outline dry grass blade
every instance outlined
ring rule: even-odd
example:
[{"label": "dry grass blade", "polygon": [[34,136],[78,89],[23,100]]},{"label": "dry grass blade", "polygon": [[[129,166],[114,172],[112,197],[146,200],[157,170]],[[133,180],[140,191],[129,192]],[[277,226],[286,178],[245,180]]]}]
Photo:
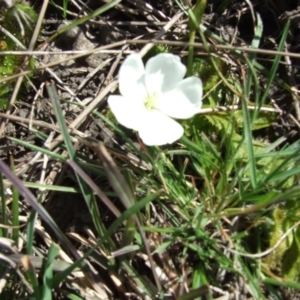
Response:
[{"label": "dry grass blade", "polygon": [[121,213],[120,212],[119,210],[110,200],[101,190],[91,179],[74,161],[69,160],[68,162],[69,164],[80,177],[89,185],[92,190],[94,190],[97,195],[116,217],[119,217]]},{"label": "dry grass blade", "polygon": [[61,241],[71,252],[75,256],[73,257],[79,258],[77,251],[65,236],[55,223],[53,219],[41,204],[39,204],[37,200],[30,190],[24,186],[23,182],[13,174],[6,164],[0,160],[0,169],[4,176],[16,187],[19,192],[28,202],[32,207],[49,226]]},{"label": "dry grass blade", "polygon": [[[4,255],[0,253],[0,260],[8,265],[8,273],[12,272],[14,270],[20,278],[22,283],[25,285],[29,293],[29,294],[33,294],[33,290],[31,286],[24,276],[19,268],[17,263],[12,260],[9,256]],[[1,282],[0,285],[2,288],[3,289],[6,283],[6,281],[3,277]]]},{"label": "dry grass blade", "polygon": [[[105,147],[104,143],[99,143],[99,146],[94,149],[99,156],[102,162],[104,168],[108,176],[110,183],[116,192],[123,204],[129,210],[134,203],[135,203],[132,192],[129,187],[117,166],[109,154]],[[161,284],[156,272],[155,265],[151,254],[150,247],[145,234],[143,230],[140,222],[136,215],[133,215],[133,219],[137,226],[139,230],[147,253],[151,268],[155,281],[157,287],[160,292],[162,289]]]}]

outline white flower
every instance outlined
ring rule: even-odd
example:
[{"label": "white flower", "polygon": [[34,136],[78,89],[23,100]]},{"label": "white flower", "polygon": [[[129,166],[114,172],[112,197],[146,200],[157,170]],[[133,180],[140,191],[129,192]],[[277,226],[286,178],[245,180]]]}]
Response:
[{"label": "white flower", "polygon": [[107,102],[119,123],[126,127],[137,131],[145,144],[150,146],[157,145],[171,144],[177,140],[182,136],[184,131],[182,126],[171,118],[184,119],[188,119],[195,115],[200,110],[202,103],[202,83],[200,79],[195,77],[183,78],[186,72],[186,68],[180,61],[179,57],[169,53],[163,53],[149,59],[145,67],[144,66],[142,60],[138,54],[132,54],[126,58],[120,68],[119,75],[119,88],[121,95],[110,95]]}]

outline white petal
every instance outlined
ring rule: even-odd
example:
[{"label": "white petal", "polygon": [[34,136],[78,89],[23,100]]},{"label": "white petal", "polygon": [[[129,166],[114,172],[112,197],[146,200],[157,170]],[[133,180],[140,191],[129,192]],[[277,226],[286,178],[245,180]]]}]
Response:
[{"label": "white petal", "polygon": [[108,97],[108,103],[111,110],[120,124],[128,128],[138,131],[143,125],[145,119],[144,115],[148,112],[143,103],[117,95],[112,95]]},{"label": "white petal", "polygon": [[169,53],[161,53],[149,59],[146,65],[145,72],[145,82],[148,94],[160,94],[161,92],[165,92],[171,89],[175,86],[182,80],[185,75],[186,71],[186,67],[181,63],[179,56],[174,55]]},{"label": "white petal", "polygon": [[127,98],[136,98],[144,101],[147,94],[145,87],[144,78],[145,71],[143,63],[141,57],[137,54],[131,54],[125,59],[120,68],[119,73],[118,82],[119,80],[119,89],[122,95]]},{"label": "white petal", "polygon": [[147,120],[143,120],[145,121],[139,131],[139,134],[144,143],[149,146],[171,144],[177,140],[183,135],[184,131],[183,127],[177,122],[170,118],[164,114],[156,110],[152,110],[154,111],[149,111],[149,114],[147,114]]},{"label": "white petal", "polygon": [[202,83],[200,79],[196,77],[190,77],[183,80],[172,90],[166,93],[162,94],[159,98],[156,106],[158,110],[171,117],[181,119],[186,119],[190,118],[200,111],[202,104]]}]

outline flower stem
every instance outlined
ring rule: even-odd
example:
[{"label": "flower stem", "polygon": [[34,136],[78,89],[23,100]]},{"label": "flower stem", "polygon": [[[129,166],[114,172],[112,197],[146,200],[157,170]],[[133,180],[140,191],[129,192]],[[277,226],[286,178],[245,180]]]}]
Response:
[{"label": "flower stem", "polygon": [[[207,0],[198,0],[197,4],[195,5],[194,9],[189,8],[188,10],[189,18],[189,22],[188,22],[190,33],[189,39],[189,43],[193,43],[195,42],[196,32],[198,30],[199,26],[201,23],[204,11],[206,6]],[[188,56],[188,64],[187,68],[188,68],[187,72],[187,76],[192,76],[193,66],[194,50],[194,46],[189,45]]]},{"label": "flower stem", "polygon": [[190,44],[188,50],[188,55],[187,72],[187,76],[189,77],[193,75],[193,66],[194,50],[194,46],[190,45],[195,42],[196,31],[194,30],[192,31],[190,31],[189,42]]}]

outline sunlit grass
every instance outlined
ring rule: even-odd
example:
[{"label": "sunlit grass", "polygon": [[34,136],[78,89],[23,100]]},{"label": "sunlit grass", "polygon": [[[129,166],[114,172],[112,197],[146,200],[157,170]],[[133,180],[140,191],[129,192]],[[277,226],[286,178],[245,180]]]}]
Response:
[{"label": "sunlit grass", "polygon": [[[47,90],[58,124],[55,128],[63,138],[55,137],[53,149],[14,138],[7,138],[25,148],[48,157],[57,164],[67,180],[60,185],[35,182],[17,178],[13,160],[9,161],[10,169],[0,161],[1,214],[0,243],[6,250],[0,253],[0,275],[5,279],[0,286],[4,299],[31,297],[33,299],[51,299],[55,294],[71,299],[83,299],[94,296],[99,299],[129,298],[131,294],[150,299],[167,299],[171,294],[182,300],[229,296],[233,288],[253,299],[280,299],[281,289],[299,290],[300,240],[298,225],[300,213],[299,200],[300,193],[299,182],[300,163],[299,142],[287,143],[286,137],[270,140],[263,129],[271,127],[279,111],[272,107],[268,94],[272,85],[277,84],[289,90],[289,85],[277,77],[280,55],[274,57],[269,69],[258,63],[256,52],[248,56],[234,50],[230,54],[230,59],[245,68],[239,70],[230,68],[222,53],[194,58],[193,74],[205,77],[203,109],[210,109],[183,123],[185,134],[177,143],[162,147],[148,147],[143,145],[136,134],[120,126],[106,109],[93,112],[93,116],[102,120],[114,134],[114,144],[119,143],[118,148],[107,146],[91,138],[78,137],[71,129],[65,119],[57,92],[53,84],[47,84]],[[82,224],[82,232],[63,232],[44,208],[48,198],[54,198],[63,192],[84,202],[91,222]],[[221,44],[227,44],[201,25],[197,38],[205,38],[204,44],[213,39]],[[259,17],[251,47],[258,48],[263,33]],[[277,51],[283,51],[289,29],[286,25],[280,37]],[[49,137],[37,129],[32,132],[43,144]],[[79,150],[78,143],[82,143],[93,154],[91,158]],[[231,1],[223,1],[219,8],[224,10]],[[266,78],[262,86],[261,79]]]}]

